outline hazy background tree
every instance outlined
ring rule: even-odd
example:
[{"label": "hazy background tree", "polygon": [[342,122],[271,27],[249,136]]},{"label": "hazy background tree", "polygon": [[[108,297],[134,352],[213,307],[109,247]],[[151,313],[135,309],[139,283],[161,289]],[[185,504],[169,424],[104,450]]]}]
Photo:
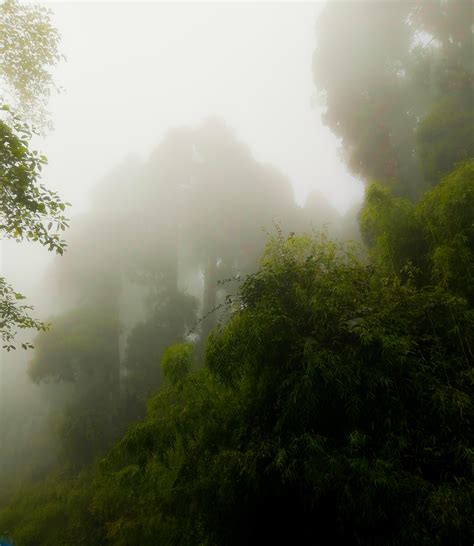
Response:
[{"label": "hazy background tree", "polygon": [[424,189],[436,183],[453,168],[456,162],[470,158],[473,154],[472,37],[473,16],[471,3],[464,0],[449,0],[445,2],[367,2],[328,2],[318,22],[318,46],[315,52],[313,66],[314,79],[326,105],[325,122],[342,141],[344,155],[351,170],[367,181],[377,181],[393,189],[397,194],[413,199],[419,197]]},{"label": "hazy background tree", "polygon": [[[323,194],[313,191],[296,203],[289,178],[263,160],[226,121],[216,116],[163,131],[147,112],[144,132],[124,133],[131,149],[136,140],[145,149],[145,130],[162,134],[153,152],[123,160],[94,186],[87,209],[77,216],[68,235],[69,253],[49,267],[47,287],[52,329],[38,335],[28,373],[45,400],[39,422],[25,419],[25,412],[36,410],[29,399],[22,413],[9,405],[9,420],[27,437],[7,447],[6,472],[21,476],[27,487],[0,503],[0,531],[24,546],[43,544],[157,544],[201,545],[282,543],[323,544],[338,541],[364,544],[457,546],[473,540],[473,421],[474,179],[470,138],[472,115],[472,67],[468,61],[473,19],[463,0],[441,2],[330,2],[322,9],[312,72],[326,106],[325,121],[340,139],[347,165],[368,184],[362,209],[355,204],[343,218]],[[35,461],[33,470],[19,463],[22,448]],[[332,239],[360,237],[364,246]],[[267,101],[279,90],[271,77],[272,94],[265,85]],[[42,445],[31,429],[45,431]],[[133,81],[145,94],[145,79]],[[82,164],[85,173],[93,162],[89,156]],[[326,233],[301,234],[324,226]],[[300,138],[301,158],[307,149]],[[135,120],[139,105],[129,111]],[[323,161],[318,149],[313,162]],[[303,85],[290,78],[287,85]]]},{"label": "hazy background tree", "polygon": [[[265,230],[271,230],[275,222],[282,222],[288,230],[295,223],[297,208],[294,203],[291,187],[287,179],[270,166],[259,164],[252,156],[247,146],[239,140],[230,128],[221,120],[215,118],[208,120],[196,129],[194,136],[194,151],[195,165],[188,203],[186,218],[187,243],[204,277],[202,335],[204,339],[216,321],[218,314],[212,311],[223,301],[218,299],[218,280],[243,276],[255,268],[266,237]],[[235,284],[224,287],[228,290],[235,288]]]},{"label": "hazy background tree", "polygon": [[[0,119],[0,228],[2,237],[38,242],[49,250],[62,254],[65,248],[65,241],[61,239],[61,233],[68,225],[64,215],[65,205],[56,193],[49,190],[40,182],[42,166],[46,163],[46,158],[30,148],[34,130],[27,122],[34,122],[39,129],[46,124],[46,104],[53,85],[51,70],[60,58],[58,50],[58,33],[51,25],[48,10],[35,6],[23,5],[13,0],[7,0],[0,5],[0,111],[2,115]],[[0,282],[0,335],[6,350],[15,349],[14,341],[17,329],[44,329],[46,325],[30,317],[31,306],[18,304],[24,297],[13,289],[2,276]],[[21,343],[25,349],[30,343]]]}]

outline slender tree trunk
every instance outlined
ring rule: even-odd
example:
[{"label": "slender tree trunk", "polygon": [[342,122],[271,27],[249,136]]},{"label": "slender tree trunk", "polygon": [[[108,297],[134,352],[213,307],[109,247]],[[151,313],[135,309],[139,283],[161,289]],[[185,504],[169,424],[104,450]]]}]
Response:
[{"label": "slender tree trunk", "polygon": [[115,279],[110,278],[107,284],[102,286],[101,294],[97,296],[100,298],[101,304],[106,311],[105,316],[112,326],[113,329],[110,341],[111,345],[108,357],[110,360],[104,363],[105,368],[103,378],[106,383],[106,388],[108,389],[111,403],[115,403],[118,399],[120,394],[120,304],[119,300],[120,296],[120,284],[119,273]]},{"label": "slender tree trunk", "polygon": [[204,317],[202,329],[203,340],[205,339],[216,323],[216,314],[215,309],[216,305],[217,285],[217,260],[215,252],[210,252],[207,258],[205,271],[204,286],[203,309],[203,315]]},{"label": "slender tree trunk", "polygon": [[168,294],[171,299],[176,299],[178,292],[178,277],[179,273],[178,264],[178,237],[177,226],[171,226],[170,231],[171,236],[170,239],[172,244],[169,251],[165,282],[167,286]]}]

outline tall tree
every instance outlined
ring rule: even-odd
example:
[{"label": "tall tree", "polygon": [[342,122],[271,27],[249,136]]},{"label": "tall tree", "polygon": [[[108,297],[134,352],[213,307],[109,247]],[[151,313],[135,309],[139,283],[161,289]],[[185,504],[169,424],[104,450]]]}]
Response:
[{"label": "tall tree", "polygon": [[[48,11],[35,6],[24,5],[12,0],[7,0],[0,5],[0,79],[3,85],[0,94],[0,109],[4,116],[0,120],[0,235],[11,239],[36,241],[52,251],[62,254],[66,245],[60,234],[68,225],[64,212],[66,206],[57,195],[40,183],[41,171],[47,159],[30,148],[33,130],[26,120],[34,121],[40,126],[45,123],[45,104],[53,85],[51,69],[59,59],[58,46],[58,33],[51,25]],[[2,276],[0,280],[0,336],[7,350],[15,348],[14,339],[17,328],[45,328],[45,324],[30,317],[29,312],[31,307],[17,304],[24,297],[13,289]],[[26,349],[30,344],[22,344]]]},{"label": "tall tree", "polygon": [[137,250],[137,263],[142,275],[148,274],[161,278],[161,284],[172,297],[178,292],[180,250],[185,210],[186,194],[190,186],[193,172],[193,153],[192,132],[190,128],[183,127],[169,130],[152,154],[144,168],[141,179],[138,205],[141,212],[141,222],[136,231],[141,240]]},{"label": "tall tree", "polygon": [[425,116],[420,122],[416,130],[417,150],[425,180],[430,185],[436,184],[453,170],[455,164],[474,157],[474,79],[473,48],[474,10],[471,2],[467,0],[449,0],[445,2],[425,2],[418,4],[413,14],[414,24],[431,37],[431,47],[425,47],[418,61],[417,71],[424,96],[429,98],[429,104]]},{"label": "tall tree", "polygon": [[248,273],[255,268],[266,237],[265,230],[273,230],[274,222],[282,222],[287,230],[296,223],[297,211],[289,181],[271,166],[258,163],[252,156],[247,146],[236,138],[232,130],[221,119],[211,118],[197,128],[194,135],[195,169],[189,199],[189,211],[186,217],[189,244],[193,248],[204,274],[203,312],[205,317],[203,324],[203,338],[216,322],[216,314],[212,312],[218,304],[217,296],[218,280]]},{"label": "tall tree", "polygon": [[117,437],[120,426],[119,405],[117,399],[117,316],[98,300],[94,304],[88,303],[51,319],[52,327],[49,331],[41,333],[36,337],[34,357],[29,364],[28,371],[31,379],[38,384],[48,384],[48,401],[51,406],[64,462],[78,467],[90,462],[99,453],[110,446]]},{"label": "tall tree", "polygon": [[468,0],[431,1],[431,0],[400,2],[371,1],[351,2],[328,2],[318,22],[318,47],[314,54],[313,71],[315,83],[324,96],[326,107],[324,121],[341,140],[347,162],[352,171],[366,181],[377,181],[393,189],[397,194],[413,199],[453,169],[456,162],[471,157],[474,152],[473,124],[472,5]]},{"label": "tall tree", "polygon": [[125,386],[131,402],[135,398],[142,416],[145,409],[145,403],[150,393],[161,385],[162,376],[159,364],[164,351],[169,344],[183,341],[186,334],[196,322],[196,300],[181,288],[187,265],[183,259],[184,234],[183,227],[187,210],[187,201],[194,168],[192,133],[190,127],[173,128],[167,132],[142,169],[139,177],[135,183],[134,191],[137,195],[135,220],[128,222],[133,240],[131,252],[127,250],[128,262],[127,269],[131,279],[143,289],[145,305],[144,314],[133,327],[127,339],[123,364],[126,375]]},{"label": "tall tree", "polygon": [[[78,350],[76,357],[78,363],[89,360],[99,368],[96,375],[102,382],[95,380],[84,384],[90,386],[92,395],[97,395],[98,389],[95,385],[100,384],[110,412],[116,412],[120,402],[121,380],[121,363],[123,340],[123,312],[121,308],[121,301],[127,281],[127,274],[133,267],[136,230],[132,229],[138,212],[137,200],[133,198],[133,189],[140,176],[142,164],[132,159],[123,162],[98,184],[92,197],[90,211],[75,218],[74,224],[68,234],[70,250],[64,258],[52,264],[50,277],[54,282],[54,290],[60,302],[59,309],[62,314],[66,308],[68,313],[59,317],[57,328],[64,322],[71,324],[69,313],[75,318],[74,327],[89,331],[90,314],[97,313],[106,324],[107,330],[107,358],[103,356],[102,348],[94,343],[89,352],[72,345],[68,358],[74,362],[73,351]],[[38,374],[48,374],[48,358],[37,361]],[[50,351],[60,350],[60,337],[51,335],[49,345]],[[64,360],[65,371],[72,365]],[[59,376],[60,381],[72,381],[66,377]],[[80,391],[80,385],[76,385],[76,391]],[[97,328],[100,322],[93,322]],[[93,239],[94,245],[89,244]]]},{"label": "tall tree", "polygon": [[369,186],[360,217],[362,233],[375,261],[389,274],[414,279],[420,285],[438,283],[458,296],[466,299],[471,307],[474,302],[474,160],[461,164],[416,204],[406,199],[393,196],[388,189],[374,184]]}]

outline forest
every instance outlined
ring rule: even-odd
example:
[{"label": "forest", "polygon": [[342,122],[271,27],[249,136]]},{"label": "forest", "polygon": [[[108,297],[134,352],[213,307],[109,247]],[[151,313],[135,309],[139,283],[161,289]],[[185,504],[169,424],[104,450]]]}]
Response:
[{"label": "forest", "polygon": [[[307,68],[321,123],[334,137],[343,167],[364,186],[362,202],[349,201],[343,212],[315,187],[299,202],[292,181],[280,168],[262,159],[220,113],[166,126],[148,154],[123,156],[88,192],[89,206],[79,209],[48,182],[48,158],[36,150],[57,121],[48,105],[59,90],[55,68],[65,62],[60,33],[49,7],[15,0],[0,3],[0,228],[3,240],[48,256],[45,288],[31,298],[10,274],[0,277],[0,332],[5,360],[0,361],[0,546],[227,546],[268,545],[466,546],[474,543],[474,22],[471,0],[330,0],[320,4],[316,19],[306,22],[314,40]],[[315,148],[308,161],[321,161]],[[279,89],[266,88],[269,97]],[[19,269],[35,269],[26,262]]]}]

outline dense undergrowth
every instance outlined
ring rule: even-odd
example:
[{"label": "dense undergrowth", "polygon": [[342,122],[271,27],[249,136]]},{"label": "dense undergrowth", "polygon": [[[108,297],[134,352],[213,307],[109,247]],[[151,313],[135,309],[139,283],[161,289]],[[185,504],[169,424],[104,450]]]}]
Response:
[{"label": "dense undergrowth", "polygon": [[[371,187],[362,216],[363,234],[372,241],[369,261],[350,245],[333,243],[323,235],[275,236],[268,243],[258,271],[245,279],[238,296],[230,300],[231,319],[210,333],[203,366],[196,365],[192,344],[174,345],[166,351],[162,363],[166,382],[148,399],[147,416],[129,429],[105,456],[79,474],[57,474],[18,493],[0,510],[0,530],[20,546],[75,544],[147,545],[158,544],[218,545],[275,543],[329,544],[339,540],[354,544],[468,544],[472,539],[474,506],[473,357],[474,340],[471,272],[474,246],[474,188],[472,163],[463,164],[415,206],[400,202],[376,187]],[[403,229],[412,234],[409,246]]]}]

